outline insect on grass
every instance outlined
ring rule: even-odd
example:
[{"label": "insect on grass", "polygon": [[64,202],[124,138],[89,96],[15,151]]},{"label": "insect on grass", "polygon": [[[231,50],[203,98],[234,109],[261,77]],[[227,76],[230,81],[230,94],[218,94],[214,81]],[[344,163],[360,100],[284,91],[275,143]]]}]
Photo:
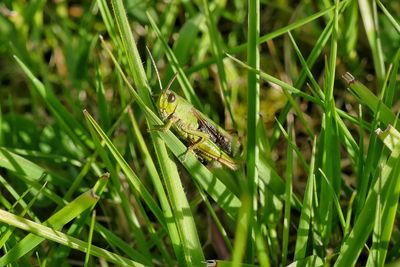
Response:
[{"label": "insect on grass", "polygon": [[[157,100],[156,104],[161,118],[165,125],[156,129],[165,132],[171,129],[183,141],[187,144],[187,149],[186,153],[193,152],[202,160],[210,162],[215,161],[233,170],[239,169],[239,161],[234,157],[240,153],[241,147],[240,142],[236,136],[230,134],[195,108],[192,104],[169,89],[176,77],[175,75],[166,88],[162,90]],[[150,52],[148,51],[153,64],[155,68],[158,79],[160,83],[160,88],[162,88],[159,75],[155,65],[154,59],[151,56]]]}]

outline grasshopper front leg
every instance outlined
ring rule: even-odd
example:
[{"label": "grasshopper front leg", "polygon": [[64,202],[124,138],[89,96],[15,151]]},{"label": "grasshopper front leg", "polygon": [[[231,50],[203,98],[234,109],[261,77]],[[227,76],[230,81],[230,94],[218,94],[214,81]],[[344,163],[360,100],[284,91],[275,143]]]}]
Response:
[{"label": "grasshopper front leg", "polygon": [[163,126],[159,125],[158,125],[151,129],[148,130],[150,131],[163,131],[161,132],[166,133],[172,126],[175,123],[179,120],[175,115],[174,117],[174,113],[173,113],[169,115],[165,121],[165,124]]},{"label": "grasshopper front leg", "polygon": [[[187,154],[191,151],[193,151],[206,140],[210,137],[205,133],[198,130],[190,129],[190,127],[179,127],[180,131],[186,135],[185,139],[190,145],[188,146],[186,151],[182,154],[184,157],[181,161],[185,161],[187,157]],[[173,125],[177,123],[179,124],[180,119],[176,116],[175,117],[173,112],[164,120],[165,124],[162,126],[157,126],[149,130],[152,131],[158,131],[167,132]],[[199,138],[197,140],[193,142],[191,139],[197,138],[195,137]]]}]

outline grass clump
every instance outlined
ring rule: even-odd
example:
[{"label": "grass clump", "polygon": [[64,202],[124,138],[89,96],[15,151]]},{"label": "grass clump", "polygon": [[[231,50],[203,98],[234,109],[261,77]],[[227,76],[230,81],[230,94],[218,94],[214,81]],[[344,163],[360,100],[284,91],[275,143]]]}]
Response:
[{"label": "grass clump", "polygon": [[[0,58],[1,74],[0,109],[1,253],[0,266],[88,266],[113,264],[121,266],[286,266],[293,263],[311,266],[389,266],[398,264],[400,255],[397,205],[400,191],[399,166],[400,145],[397,121],[400,28],[397,16],[400,7],[396,2],[337,1],[268,3],[258,0],[225,2],[215,1],[171,2],[104,0],[74,4],[66,1],[50,3],[35,1],[6,1],[0,4]],[[159,117],[155,99],[175,74],[178,80],[170,88],[224,129],[235,131],[244,146],[236,172],[212,162],[207,164],[187,150],[188,144],[172,131],[154,131],[164,123]],[[153,65],[158,69],[161,82]]]}]

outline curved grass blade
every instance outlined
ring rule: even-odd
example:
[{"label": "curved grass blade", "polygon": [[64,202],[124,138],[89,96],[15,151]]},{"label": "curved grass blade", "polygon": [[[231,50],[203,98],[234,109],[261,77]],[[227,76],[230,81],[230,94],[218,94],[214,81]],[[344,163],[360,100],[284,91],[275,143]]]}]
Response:
[{"label": "curved grass blade", "polygon": [[[0,221],[31,233],[23,240],[28,240],[33,243],[37,240],[45,240],[45,239],[60,243],[71,248],[79,250],[83,252],[90,252],[91,255],[103,258],[119,266],[147,266],[142,263],[133,261],[121,256],[98,247],[92,245],[90,251],[88,249],[88,243],[67,235],[59,231],[49,227],[26,219],[0,209]],[[21,250],[18,254],[23,254],[30,251],[31,244],[25,241],[25,246],[21,246]],[[12,261],[11,254],[11,249],[7,254],[0,259],[1,264]],[[8,255],[8,261],[1,260]]]},{"label": "curved grass blade", "polygon": [[[55,213],[47,220],[46,220],[45,224],[51,227],[55,230],[59,230],[66,224],[77,217],[88,208],[92,208],[97,202],[100,198],[95,194],[101,192],[107,182],[107,179],[101,179],[94,185],[94,190],[90,190],[82,194],[75,199],[64,207]],[[0,258],[0,266],[8,264],[15,261],[29,252],[38,245],[46,239],[33,234],[28,234],[27,236]],[[2,213],[6,213],[3,210]]]}]

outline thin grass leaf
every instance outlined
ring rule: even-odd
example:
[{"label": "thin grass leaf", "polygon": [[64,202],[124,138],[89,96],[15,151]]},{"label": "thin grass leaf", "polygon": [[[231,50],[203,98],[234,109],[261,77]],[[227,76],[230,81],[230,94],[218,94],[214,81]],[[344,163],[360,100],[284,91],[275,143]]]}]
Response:
[{"label": "thin grass leaf", "polygon": [[242,266],[242,261],[246,254],[246,246],[248,237],[249,225],[251,221],[250,215],[252,214],[251,210],[252,204],[250,203],[250,199],[246,193],[242,194],[241,202],[242,204],[239,210],[239,213],[237,221],[235,237],[233,250],[232,257],[232,262],[230,266],[234,267],[238,267]]},{"label": "thin grass leaf", "polygon": [[[388,78],[387,88],[384,95],[384,101],[383,101],[388,107],[392,107],[394,102],[396,98],[396,78],[398,73],[400,62],[400,47],[393,59],[392,63],[389,67],[388,71],[388,75],[387,80]],[[386,84],[385,82],[384,87]]]},{"label": "thin grass leaf", "polygon": [[59,123],[69,135],[72,140],[77,144],[77,156],[81,157],[87,148],[93,148],[93,145],[90,141],[86,132],[82,126],[66,109],[60,102],[57,98],[52,91],[45,87],[45,85],[38,80],[30,70],[18,57],[14,56],[15,59],[32,83],[34,87],[38,93],[43,99],[52,113]]},{"label": "thin grass leaf", "polygon": [[[291,202],[293,191],[293,178],[294,168],[293,170],[294,162],[294,152],[291,146],[288,146],[287,155],[286,177],[285,190],[285,201],[284,214],[282,240],[282,266],[286,266],[288,258],[289,238],[290,223],[291,211]],[[289,134],[288,138],[291,143],[292,141],[294,131],[292,126],[290,124],[289,129]]]},{"label": "thin grass leaf", "polygon": [[226,231],[221,221],[218,217],[218,216],[214,210],[204,191],[198,186],[199,191],[202,199],[206,205],[209,212],[210,212],[211,216],[214,221],[218,230],[221,235],[226,246],[231,253],[233,249],[233,248],[232,244]]},{"label": "thin grass leaf", "polygon": [[[50,173],[34,163],[9,151],[5,148],[0,148],[0,166],[16,174],[18,178],[30,185],[37,190],[41,190],[39,189],[43,186],[39,183],[45,175],[46,181],[52,183],[56,183],[59,179],[59,177]],[[51,190],[45,187],[43,194],[55,203],[60,204],[65,203],[65,201]]]},{"label": "thin grass leaf", "polygon": [[[140,132],[139,128],[132,112],[132,109],[129,109],[128,112],[129,117],[132,127],[133,132],[137,141],[144,160],[144,164],[147,168],[158,196],[160,200],[160,204],[163,210],[165,218],[173,218],[173,213],[169,201],[168,197],[166,193],[162,182],[159,176],[155,165],[151,158],[151,156],[144,139]],[[173,221],[167,220],[168,233],[171,239],[174,250],[179,259],[182,254],[181,247],[179,246],[180,240],[178,229]]]},{"label": "thin grass leaf", "polygon": [[257,250],[257,258],[259,259],[260,265],[262,267],[267,267],[271,266],[270,260],[269,259],[271,252],[272,249],[266,246],[266,242],[264,236],[263,236],[260,228],[263,226],[259,225],[261,224],[255,223],[253,227],[255,236],[255,246]]},{"label": "thin grass leaf", "polygon": [[398,33],[400,34],[400,24],[396,20],[385,7],[380,0],[377,0],[376,2],[388,19]]},{"label": "thin grass leaf", "polygon": [[111,13],[108,7],[108,2],[105,0],[97,0],[97,4],[104,23],[107,29],[107,33],[109,34],[114,43],[119,43],[122,47],[122,42],[120,38],[118,38],[117,30]]},{"label": "thin grass leaf", "polygon": [[321,235],[324,243],[327,243],[330,238],[332,229],[334,226],[332,219],[334,215],[332,205],[334,199],[333,195],[339,192],[341,185],[340,158],[338,134],[338,129],[336,121],[335,103],[333,95],[334,87],[337,50],[337,41],[338,21],[339,7],[337,0],[334,15],[333,30],[331,38],[331,48],[326,70],[326,85],[324,106],[325,118],[323,125],[323,145],[324,149],[322,152],[322,168],[329,180],[334,190],[332,193],[327,182],[323,181],[321,184],[320,194],[324,196],[321,200],[319,210],[319,217],[322,229]]},{"label": "thin grass leaf", "polygon": [[[31,242],[36,242],[36,240],[43,240],[47,239],[84,252],[88,252],[88,243],[67,235],[52,228],[34,222],[7,212],[0,209],[0,221],[29,232],[31,233],[23,240],[29,240]],[[104,258],[108,261],[116,264],[119,266],[146,266],[138,262],[133,261],[101,248],[92,245],[91,251],[91,255]],[[5,256],[11,257],[12,249],[7,254],[0,259],[0,263],[7,262],[12,262],[10,257],[6,261],[2,260]],[[25,246],[21,246],[21,251],[15,253],[23,254],[31,245],[27,243]]]},{"label": "thin grass leaf", "polygon": [[[161,169],[170,198],[171,205],[173,210],[181,240],[181,244],[183,249],[185,258],[178,258],[182,264],[195,264],[199,262],[204,261],[204,257],[194,221],[190,211],[190,207],[185,195],[176,166],[169,157],[164,144],[159,137],[153,133],[152,137],[154,148],[160,164]],[[148,83],[136,45],[135,41],[130,30],[124,7],[122,1],[117,0],[113,0],[112,3],[117,24],[124,44],[123,49],[127,57],[129,69],[132,74],[141,99],[146,104],[141,106],[144,112],[146,107],[150,111],[153,107],[148,89]],[[148,126],[153,126],[154,122],[149,116],[150,112],[145,114],[148,122]],[[135,96],[134,89],[130,91]],[[155,115],[156,121],[160,121]],[[122,75],[125,80],[127,79]]]},{"label": "thin grass leaf", "polygon": [[313,199],[314,181],[314,175],[316,148],[316,138],[314,138],[313,147],[310,165],[310,168],[308,172],[308,177],[304,195],[300,218],[299,225],[297,233],[294,260],[300,260],[304,258],[307,254],[308,243],[310,242],[309,238],[309,233],[312,221],[313,221],[313,203],[316,201]]},{"label": "thin grass leaf", "polygon": [[[372,231],[374,225],[377,206],[378,197],[383,196],[383,205],[388,205],[388,220],[389,226],[387,230],[385,230],[385,240],[392,230],[393,212],[396,212],[396,206],[393,211],[394,200],[398,197],[399,191],[398,172],[399,174],[398,166],[400,166],[400,143],[398,143],[382,167],[382,171],[376,174],[379,175],[379,179],[375,179],[371,190],[370,190],[364,205],[359,214],[350,234],[341,247],[339,256],[334,266],[351,266],[355,264]],[[385,259],[381,257],[380,261]],[[386,225],[381,226],[386,227]]]},{"label": "thin grass leaf", "polygon": [[[336,5],[332,5],[324,10],[320,11],[309,16],[305,18],[298,20],[295,22],[265,35],[259,37],[258,40],[258,44],[261,44],[268,41],[273,39],[290,31],[292,31],[323,16],[327,14],[336,8]],[[228,51],[228,54],[235,54],[244,51],[247,47],[248,43],[235,47]],[[341,2],[340,1],[339,7],[342,11],[345,8],[349,1],[350,0],[346,0]]]},{"label": "thin grass leaf", "polygon": [[[23,210],[19,215],[20,216],[24,216],[28,213],[30,217],[33,217],[36,222],[40,222],[36,215],[30,210],[33,205],[42,192],[42,191],[45,187],[47,183],[45,183],[40,190],[37,191],[37,192],[28,204],[23,205],[24,209]],[[2,235],[0,241],[0,247],[4,247],[6,243],[12,234],[14,233],[15,227],[9,226],[6,231],[2,231]],[[26,194],[32,189],[28,188],[21,196],[20,198],[16,199],[16,201],[11,208],[12,211],[17,204],[25,202],[23,200],[23,199]],[[0,176],[1,180],[4,180],[4,178]],[[13,191],[12,189],[11,192]]]},{"label": "thin grass leaf", "polygon": [[346,81],[348,85],[351,90],[351,92],[355,94],[363,105],[365,105],[375,114],[379,112],[379,118],[383,123],[387,124],[394,124],[395,119],[395,115],[391,111],[384,103],[381,103],[381,100],[370,91],[367,87],[357,80],[350,73],[346,73],[343,77]]},{"label": "thin grass leaf", "polygon": [[[390,242],[392,232],[395,226],[394,224],[397,211],[398,203],[400,192],[400,181],[399,177],[400,169],[400,156],[394,166],[390,166],[392,169],[389,183],[388,190],[381,198],[381,214],[379,224],[375,224],[373,242],[367,262],[367,266],[380,266],[384,265],[387,252],[387,248]],[[393,127],[389,126],[385,131],[376,131],[379,137],[390,150],[394,153],[400,143],[400,133]],[[377,237],[377,233],[379,233],[379,240]]]},{"label": "thin grass leaf", "polygon": [[[257,144],[258,135],[257,134],[257,126],[259,122],[260,100],[260,88],[259,77],[256,73],[250,72],[247,78],[247,150],[246,156],[247,178],[247,186],[249,202],[248,213],[249,211],[248,224],[249,222],[248,229],[246,228],[244,232],[248,234],[247,240],[252,240],[253,228],[256,221],[254,217],[256,208],[257,186],[258,177],[257,168],[259,156],[259,150]],[[260,33],[260,4],[259,0],[250,0],[248,10],[248,37],[247,58],[249,67],[258,70],[260,66],[260,54],[258,45],[258,41]],[[254,262],[254,252],[255,248],[249,243],[246,255],[247,262]],[[241,256],[237,257],[234,254],[234,267],[238,264],[241,259]],[[244,250],[238,255],[243,255]]]},{"label": "thin grass leaf", "polygon": [[84,267],[87,267],[89,262],[91,252],[92,244],[93,233],[95,220],[96,220],[96,210],[93,210],[91,222],[89,230],[88,243],[86,254],[85,256]]},{"label": "thin grass leaf", "polygon": [[375,72],[377,76],[378,80],[378,85],[381,86],[383,82],[385,74],[384,55],[383,57],[382,46],[380,37],[380,33],[378,25],[378,18],[376,12],[375,13],[376,8],[375,1],[371,2],[364,0],[362,0],[358,2],[359,4],[359,8],[368,40],[371,49]]},{"label": "thin grass leaf", "polygon": [[230,94],[228,91],[228,87],[224,65],[223,60],[223,42],[216,28],[215,22],[207,0],[203,0],[202,4],[206,19],[208,28],[210,42],[211,44],[211,48],[213,55],[216,59],[216,63],[218,71],[219,78],[219,82],[222,90],[224,101],[223,101],[232,121],[233,128],[236,128],[236,123],[234,114],[232,110],[232,106]]},{"label": "thin grass leaf", "polygon": [[85,109],[84,114],[88,121],[88,125],[92,127],[104,142],[117,162],[121,167],[125,174],[129,183],[130,183],[131,187],[135,189],[140,195],[158,220],[164,227],[166,227],[165,223],[165,219],[161,211],[151,195],[141,181],[129,166],[129,165],[115,147],[111,141],[101,128],[89,113]]},{"label": "thin grass leaf", "polygon": [[[98,201],[99,197],[94,194],[98,193],[102,190],[98,190],[105,186],[107,180],[101,179],[100,178],[94,187],[93,191],[91,190],[84,193],[75,199],[60,210],[56,212],[47,220],[46,220],[45,224],[51,226],[55,230],[61,229],[64,225],[74,219],[85,210],[93,206]],[[45,238],[33,234],[29,234],[4,255],[0,259],[0,265],[5,265],[11,263],[28,253],[43,241]],[[6,211],[2,211],[3,215],[7,215]],[[13,214],[9,219],[15,219]],[[2,221],[7,223],[7,220]],[[17,221],[21,219],[16,219]]]},{"label": "thin grass leaf", "polygon": [[[180,2],[174,1],[169,3],[168,4],[160,19],[161,22],[163,22],[159,24],[162,25],[160,31],[163,37],[164,36],[170,36],[173,32],[176,21],[179,14],[179,6]],[[158,59],[162,57],[164,54],[163,46],[162,41],[161,39],[157,39],[154,44],[153,48],[153,52],[154,58]],[[184,31],[185,25],[184,25],[181,30],[179,35],[179,39],[183,34],[182,31]],[[182,42],[183,45],[187,45],[189,43],[187,42]],[[194,34],[193,38],[196,36],[197,30],[194,30],[195,36]],[[182,61],[178,58],[178,62],[182,63]],[[182,50],[178,49],[176,50],[182,52]],[[167,75],[166,77],[170,78],[171,76]],[[186,25],[188,24],[187,22]]]},{"label": "thin grass leaf", "polygon": [[102,82],[102,78],[99,66],[96,66],[96,90],[98,103],[99,113],[100,111],[100,116],[102,119],[102,125],[103,127],[107,132],[110,127],[111,123],[110,121],[109,112],[105,95],[105,91],[104,86]]},{"label": "thin grass leaf", "polygon": [[358,36],[358,30],[359,18],[358,1],[350,1],[347,8],[345,10],[343,16],[343,22],[344,26],[341,27],[344,31],[343,45],[345,46],[346,55],[351,59],[355,60],[357,55],[356,52]]},{"label": "thin grass leaf", "polygon": [[346,223],[345,227],[343,231],[343,236],[347,237],[348,236],[351,224],[352,215],[353,208],[353,204],[356,197],[356,192],[353,192],[353,193],[350,199],[348,208],[346,218]]},{"label": "thin grass leaf", "polygon": [[282,87],[284,89],[291,93],[295,94],[308,100],[314,103],[321,104],[322,102],[314,97],[309,95],[294,87],[270,75],[259,70],[255,69],[239,60],[232,56],[228,54],[226,55],[229,57],[237,63],[251,72],[260,76],[260,78],[267,81],[275,84]]},{"label": "thin grass leaf", "polygon": [[[138,49],[137,51],[136,43],[130,30],[124,7],[122,1],[114,0],[111,2],[114,9],[115,23],[119,31],[119,34],[123,44],[122,48],[127,57],[128,64],[130,73],[131,74],[138,89],[138,92],[141,98],[147,106],[151,106],[151,101],[149,89],[147,85],[147,79],[142,79],[146,77],[139,54]],[[139,68],[136,66],[140,66]]]},{"label": "thin grass leaf", "polygon": [[157,26],[152,16],[148,13],[147,15],[153,29],[157,35],[158,38],[161,42],[166,53],[168,59],[175,73],[177,73],[177,78],[181,86],[181,88],[186,98],[191,103],[198,109],[202,111],[202,106],[203,106],[195,93],[193,88],[190,83],[172,50],[168,45]]},{"label": "thin grass leaf", "polygon": [[[190,52],[193,47],[191,40],[194,40],[198,35],[201,27],[204,23],[205,19],[202,13],[188,19],[184,25],[180,28],[178,37],[173,45],[173,53],[178,61],[180,66],[185,66],[189,61],[191,55]],[[165,72],[163,79],[163,83],[166,84],[170,81],[174,74],[172,64],[167,64]],[[157,48],[156,46],[158,42],[162,46],[162,39],[157,39],[155,44],[152,50],[153,55],[155,59],[159,59],[157,52],[156,54]],[[162,29],[160,29],[163,37],[170,36],[163,33]],[[191,74],[185,69],[186,76],[187,75]],[[170,86],[174,90],[174,84]]]},{"label": "thin grass leaf", "polygon": [[289,135],[285,130],[283,126],[277,121],[277,123],[284,136],[288,143],[288,145],[290,148],[294,150],[300,161],[300,162],[307,173],[309,172],[310,168],[298,147],[296,145],[289,137]]},{"label": "thin grass leaf", "polygon": [[340,202],[338,196],[337,196],[331,183],[328,178],[327,178],[325,173],[320,169],[319,170],[319,171],[330,189],[331,189],[331,193],[333,197],[334,201],[333,202],[337,211],[338,217],[339,217],[339,221],[342,227],[343,231],[345,230],[346,226],[346,221],[345,221],[343,213],[340,206]]}]

